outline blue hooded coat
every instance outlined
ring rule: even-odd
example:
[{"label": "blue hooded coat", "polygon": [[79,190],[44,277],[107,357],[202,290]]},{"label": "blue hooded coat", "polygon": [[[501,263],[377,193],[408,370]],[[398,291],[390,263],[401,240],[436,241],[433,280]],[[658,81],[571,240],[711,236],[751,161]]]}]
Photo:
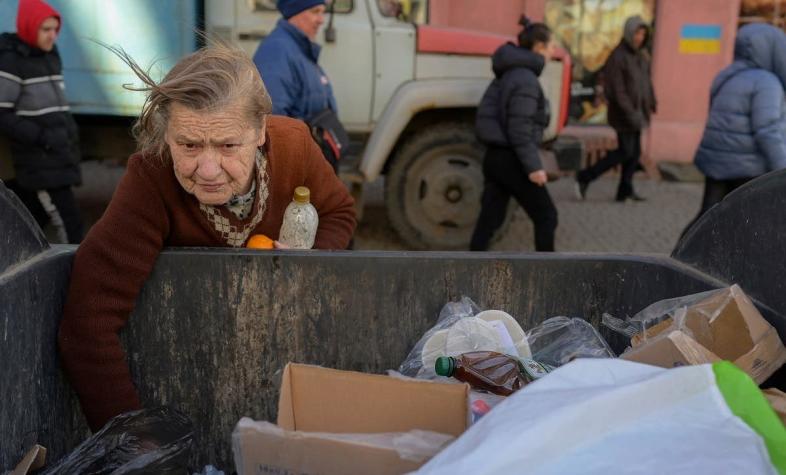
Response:
[{"label": "blue hooded coat", "polygon": [[717,75],[712,85],[710,111],[701,143],[695,157],[696,166],[707,176],[716,180],[726,180],[755,177],[770,171],[786,168],[786,104],[784,92],[786,85],[786,35],[780,30],[767,24],[750,24],[740,29],[735,43],[734,62]]},{"label": "blue hooded coat", "polygon": [[274,114],[287,116],[303,120],[307,120],[325,109],[329,108],[338,113],[331,85],[326,74],[318,64],[320,46],[314,43],[300,30],[282,18],[278,22],[272,33],[265,39],[257,50],[253,58],[272,100]]}]

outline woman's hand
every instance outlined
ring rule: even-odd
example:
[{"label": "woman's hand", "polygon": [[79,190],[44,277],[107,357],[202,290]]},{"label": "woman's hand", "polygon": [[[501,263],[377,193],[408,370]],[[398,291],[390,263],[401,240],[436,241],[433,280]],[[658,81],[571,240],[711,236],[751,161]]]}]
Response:
[{"label": "woman's hand", "polygon": [[548,179],[547,173],[543,170],[538,170],[529,174],[529,180],[533,183],[539,186],[543,186],[547,183]]},{"label": "woman's hand", "polygon": [[274,248],[274,249],[281,250],[286,250],[291,249],[290,246],[287,245],[280,242],[276,240],[276,241],[273,242]]}]

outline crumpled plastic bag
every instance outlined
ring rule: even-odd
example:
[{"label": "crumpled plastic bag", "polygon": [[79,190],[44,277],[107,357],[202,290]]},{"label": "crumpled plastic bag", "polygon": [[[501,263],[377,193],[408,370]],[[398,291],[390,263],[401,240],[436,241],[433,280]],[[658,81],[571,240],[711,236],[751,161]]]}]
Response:
[{"label": "crumpled plastic bag", "polygon": [[458,356],[463,353],[475,351],[494,351],[521,357],[530,357],[530,352],[525,333],[514,319],[506,313],[498,310],[482,311],[469,297],[462,297],[460,301],[447,303],[442,309],[436,325],[426,332],[416,344],[400,367],[399,372],[405,376],[423,379],[439,379],[434,370],[434,364],[437,358],[443,356]]},{"label": "crumpled plastic bag", "polygon": [[577,358],[612,358],[617,357],[607,343],[594,327],[588,322],[582,319],[559,316],[547,320],[527,332],[526,337],[532,352],[532,359],[540,363],[556,367],[564,365]]},{"label": "crumpled plastic bag", "polygon": [[191,422],[184,414],[170,407],[159,407],[125,413],[117,416],[108,422],[103,428],[81,444],[70,454],[45,471],[42,475],[109,475],[182,474],[187,473],[187,465],[193,442],[193,428]]}]

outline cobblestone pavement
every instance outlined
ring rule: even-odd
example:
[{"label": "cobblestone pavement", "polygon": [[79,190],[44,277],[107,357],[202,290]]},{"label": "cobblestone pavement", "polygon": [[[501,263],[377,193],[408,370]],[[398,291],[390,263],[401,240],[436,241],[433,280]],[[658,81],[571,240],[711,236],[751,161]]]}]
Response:
[{"label": "cobblestone pavement", "polygon": [[[574,197],[573,180],[565,178],[548,185],[559,211],[559,224],[556,243],[557,250],[567,252],[670,253],[684,227],[695,215],[699,207],[703,186],[699,183],[658,182],[643,178],[636,181],[637,192],[649,199],[645,202],[620,204],[613,201],[616,188],[616,177],[610,176],[602,178],[591,185],[586,201],[580,202]],[[365,216],[356,233],[355,248],[365,250],[404,250],[403,245],[389,225],[383,202],[384,182],[380,180],[369,186],[367,191]],[[87,162],[82,165],[85,185],[77,189],[75,193],[89,225],[99,218],[123,172],[122,166],[109,162]],[[516,212],[508,232],[492,249],[500,251],[529,251],[533,249],[533,235],[531,222],[520,208]],[[49,229],[47,235],[53,236]]]},{"label": "cobblestone pavement", "polygon": [[[586,201],[580,202],[575,199],[572,179],[564,178],[548,185],[559,212],[559,225],[556,238],[556,250],[565,252],[670,253],[683,229],[698,212],[704,185],[697,183],[658,182],[643,178],[636,181],[637,192],[649,199],[645,202],[620,204],[614,201],[617,179],[610,175],[600,179],[590,186]],[[394,250],[405,249],[388,223],[382,200],[383,186],[381,182],[372,184],[367,194],[366,215],[356,234],[356,249],[383,249]],[[534,241],[532,225],[527,216],[516,203],[517,210],[507,234],[491,248],[497,251],[530,251],[534,249]]]}]

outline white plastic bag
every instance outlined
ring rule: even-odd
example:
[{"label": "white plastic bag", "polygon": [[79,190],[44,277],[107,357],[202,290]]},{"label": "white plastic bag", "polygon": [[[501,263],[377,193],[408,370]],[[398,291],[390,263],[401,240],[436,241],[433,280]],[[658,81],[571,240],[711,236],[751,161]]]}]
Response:
[{"label": "white plastic bag", "polygon": [[[595,474],[623,473],[630,474],[776,474],[763,438],[730,410],[716,384],[712,365],[693,366],[668,370],[616,359],[582,359],[566,365],[508,398],[418,471],[417,475],[456,474],[481,475],[523,473],[530,475]],[[756,392],[755,382],[747,381]]]}]

